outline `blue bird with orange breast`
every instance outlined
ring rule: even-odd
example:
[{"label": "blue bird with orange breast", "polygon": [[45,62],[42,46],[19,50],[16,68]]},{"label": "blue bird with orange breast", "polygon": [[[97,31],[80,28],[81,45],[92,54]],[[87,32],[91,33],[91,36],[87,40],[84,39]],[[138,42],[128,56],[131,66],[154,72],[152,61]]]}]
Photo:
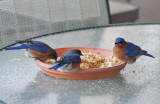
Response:
[{"label": "blue bird with orange breast", "polygon": [[154,58],[154,56],[151,56],[153,55],[147,53],[147,51],[143,50],[138,46],[130,42],[125,41],[123,38],[118,37],[118,38],[115,39],[115,45],[113,49],[113,56],[115,56],[118,60],[123,61],[129,63],[134,63],[138,57],[144,55],[144,56],[148,56]]},{"label": "blue bird with orange breast", "polygon": [[7,48],[6,50],[15,50],[26,49],[29,54],[30,57],[35,58],[44,62],[49,61],[47,60],[53,61],[53,62],[57,60],[57,55],[56,51],[46,44],[42,42],[38,41],[34,41],[28,40],[30,41],[16,41],[21,44],[20,46],[12,47]]},{"label": "blue bird with orange breast", "polygon": [[52,69],[57,70],[63,72],[74,72],[79,70],[80,69],[80,65],[81,61],[80,55],[82,55],[81,51],[77,49],[72,49],[68,51],[61,56],[57,61],[55,65],[49,68],[50,69]]}]

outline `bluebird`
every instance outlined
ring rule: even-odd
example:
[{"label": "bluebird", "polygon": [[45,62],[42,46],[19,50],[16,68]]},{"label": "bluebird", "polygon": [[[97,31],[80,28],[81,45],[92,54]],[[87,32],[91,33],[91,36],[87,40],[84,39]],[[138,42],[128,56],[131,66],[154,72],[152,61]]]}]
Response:
[{"label": "bluebird", "polygon": [[15,50],[26,49],[29,54],[28,53],[29,57],[30,57],[40,60],[43,62],[45,62],[49,60],[54,61],[54,63],[57,59],[57,55],[56,51],[46,44],[42,42],[38,41],[33,41],[30,40],[26,41],[16,41],[21,44],[20,46],[12,47],[7,48],[6,50]]},{"label": "bluebird", "polygon": [[148,56],[154,58],[154,56],[151,56],[153,55],[147,53],[147,51],[143,50],[138,46],[130,42],[125,41],[123,38],[118,37],[118,38],[115,39],[115,45],[113,49],[113,56],[115,56],[118,60],[123,61],[129,63],[134,63],[138,57],[143,56],[141,55]]},{"label": "bluebird", "polygon": [[76,49],[72,49],[68,51],[61,56],[57,61],[55,65],[49,68],[50,69],[58,70],[62,72],[74,72],[79,70],[80,69],[80,65],[81,61],[80,55],[82,55],[82,52],[80,50]]}]

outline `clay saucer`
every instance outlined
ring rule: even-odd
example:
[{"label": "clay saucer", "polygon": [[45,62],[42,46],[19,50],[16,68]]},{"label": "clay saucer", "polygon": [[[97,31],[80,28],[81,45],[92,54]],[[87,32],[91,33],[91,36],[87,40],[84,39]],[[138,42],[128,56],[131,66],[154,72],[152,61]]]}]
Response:
[{"label": "clay saucer", "polygon": [[[58,77],[64,79],[81,80],[93,80],[105,78],[111,77],[116,75],[127,65],[125,64],[127,63],[123,62],[117,65],[111,67],[99,68],[82,69],[82,70],[75,72],[63,72],[52,70],[47,69],[51,67],[51,65],[44,63],[38,60],[35,60],[36,63],[39,68],[46,74],[54,77]],[[101,56],[102,57],[107,57],[112,56],[112,51],[107,50],[98,48],[94,48],[80,47],[66,47],[64,48],[59,48],[55,49],[58,54],[58,58],[59,57],[64,53],[71,49],[78,49],[82,51],[82,53],[86,53],[88,52],[95,53]]]}]

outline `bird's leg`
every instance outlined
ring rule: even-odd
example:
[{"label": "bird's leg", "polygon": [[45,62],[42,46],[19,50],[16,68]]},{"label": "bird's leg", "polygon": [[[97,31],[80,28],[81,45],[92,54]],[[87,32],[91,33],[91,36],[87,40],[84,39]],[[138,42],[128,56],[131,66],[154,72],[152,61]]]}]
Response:
[{"label": "bird's leg", "polygon": [[38,60],[43,61],[41,59],[37,57],[32,57],[36,59],[34,60]]},{"label": "bird's leg", "polygon": [[39,60],[42,61],[39,57],[33,57],[29,55],[30,58],[35,58],[35,60]]}]

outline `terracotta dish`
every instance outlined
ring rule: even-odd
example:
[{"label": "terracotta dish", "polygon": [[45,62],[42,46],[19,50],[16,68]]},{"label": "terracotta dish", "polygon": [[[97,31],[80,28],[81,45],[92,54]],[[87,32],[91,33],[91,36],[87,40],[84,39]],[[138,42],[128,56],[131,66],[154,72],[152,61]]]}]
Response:
[{"label": "terracotta dish", "polygon": [[[123,62],[118,65],[112,66],[113,67],[97,68],[83,69],[79,71],[75,72],[63,72],[52,70],[47,69],[52,66],[50,65],[49,65],[38,60],[35,60],[36,63],[39,68],[46,74],[52,76],[61,78],[65,79],[80,80],[92,80],[106,78],[114,76],[117,74],[125,67],[126,63],[124,62]],[[98,48],[94,48],[80,47],[66,47],[64,48],[59,48],[55,49],[58,54],[58,57],[62,55],[62,54],[71,49],[79,49],[84,53],[90,52],[95,53],[101,56],[102,57],[108,57],[112,55],[112,51],[107,50]]]}]

